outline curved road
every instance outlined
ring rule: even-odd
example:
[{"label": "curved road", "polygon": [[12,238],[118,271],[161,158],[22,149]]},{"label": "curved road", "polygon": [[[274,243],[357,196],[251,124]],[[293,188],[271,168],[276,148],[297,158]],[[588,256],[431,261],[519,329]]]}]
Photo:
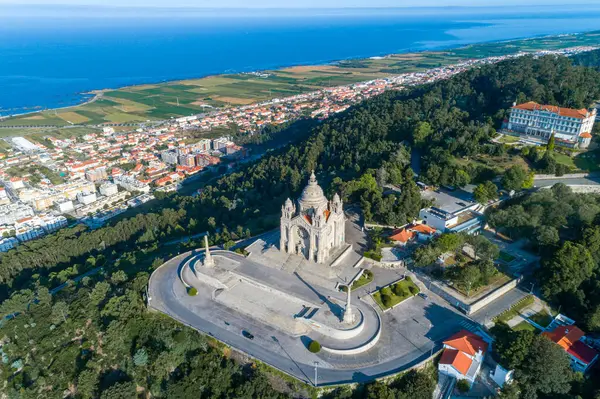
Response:
[{"label": "curved road", "polygon": [[[285,335],[274,329],[264,325],[258,326],[256,322],[241,315],[235,320],[228,312],[226,320],[217,316],[217,320],[223,321],[223,325],[198,314],[207,310],[208,306],[199,306],[200,312],[193,311],[184,303],[190,299],[178,277],[179,265],[199,253],[195,251],[185,253],[170,260],[152,274],[149,284],[149,307],[166,314],[182,323],[216,338],[220,341],[276,368],[306,383],[314,384],[314,361],[319,361],[318,376],[318,386],[356,382],[362,382],[403,371],[429,358],[432,352],[432,347],[415,347],[404,355],[378,363],[376,357],[368,366],[352,368],[346,367],[332,368],[326,358],[319,358],[311,354],[298,355],[299,340]],[[255,340],[248,340],[240,332],[249,323],[254,323],[248,328],[255,336]],[[441,349],[441,342],[446,335],[436,341],[433,353]],[[211,308],[215,308],[217,313],[220,305],[208,298]],[[205,301],[200,294],[193,299],[197,301]],[[350,356],[353,361],[360,357]],[[304,359],[297,360],[300,356]]]}]

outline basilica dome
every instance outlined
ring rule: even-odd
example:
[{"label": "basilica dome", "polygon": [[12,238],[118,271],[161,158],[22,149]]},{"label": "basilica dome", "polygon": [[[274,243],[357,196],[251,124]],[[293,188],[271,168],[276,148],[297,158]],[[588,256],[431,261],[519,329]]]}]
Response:
[{"label": "basilica dome", "polygon": [[314,171],[313,171],[309,179],[308,185],[304,189],[298,201],[302,212],[311,208],[317,209],[320,208],[326,208],[328,201],[324,194],[322,188],[318,185]]}]

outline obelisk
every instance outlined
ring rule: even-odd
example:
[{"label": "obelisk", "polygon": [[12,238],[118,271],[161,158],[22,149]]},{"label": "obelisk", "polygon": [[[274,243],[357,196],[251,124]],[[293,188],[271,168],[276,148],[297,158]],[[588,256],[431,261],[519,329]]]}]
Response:
[{"label": "obelisk", "polygon": [[354,321],[354,313],[352,312],[351,301],[351,286],[349,285],[345,287],[347,287],[347,301],[343,317],[343,322],[349,324],[353,323]]},{"label": "obelisk", "polygon": [[214,267],[215,265],[214,260],[211,255],[208,242],[208,238],[206,234],[204,237],[205,251],[204,266],[207,267]]}]

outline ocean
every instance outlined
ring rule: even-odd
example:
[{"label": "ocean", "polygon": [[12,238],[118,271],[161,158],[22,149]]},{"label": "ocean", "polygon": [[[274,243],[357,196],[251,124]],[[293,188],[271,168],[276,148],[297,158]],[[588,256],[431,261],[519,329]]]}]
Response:
[{"label": "ocean", "polygon": [[92,90],[199,77],[216,74],[253,71],[302,64],[317,64],[346,59],[460,46],[471,43],[512,39],[534,36],[600,30],[600,6],[528,7],[492,8],[453,8],[274,10],[124,9],[68,7],[49,7],[3,6],[0,10],[0,116],[79,104],[90,97],[84,93]]}]

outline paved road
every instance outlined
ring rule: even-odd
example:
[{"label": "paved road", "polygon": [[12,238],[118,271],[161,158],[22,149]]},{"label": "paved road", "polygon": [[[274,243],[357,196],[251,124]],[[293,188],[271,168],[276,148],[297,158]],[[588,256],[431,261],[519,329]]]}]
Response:
[{"label": "paved road", "polygon": [[517,287],[494,301],[477,312],[473,313],[470,317],[475,321],[483,325],[489,324],[493,318],[509,308],[514,304],[529,294],[528,290],[524,290],[521,286],[517,286]]},{"label": "paved road", "polygon": [[[169,261],[154,272],[149,283],[150,306],[191,327],[215,337],[221,341],[305,382],[312,384],[314,376],[314,361],[320,361],[318,377],[319,385],[329,385],[354,382],[364,382],[405,370],[427,359],[441,348],[441,342],[458,329],[465,328],[470,321],[455,312],[432,301],[424,304],[416,302],[423,299],[413,298],[414,302],[407,307],[397,308],[389,317],[395,328],[387,328],[387,335],[381,338],[391,343],[400,342],[408,348],[402,355],[391,358],[385,350],[381,353],[374,349],[366,354],[348,357],[352,365],[342,366],[343,358],[335,358],[322,353],[317,356],[309,353],[298,338],[288,336],[268,326],[261,324],[241,314],[234,314],[227,308],[213,301],[203,299],[200,294],[192,298],[187,296],[177,274],[178,265],[191,255],[187,252]],[[411,320],[412,316],[406,314],[412,306],[427,315],[428,319]],[[250,328],[256,339],[250,341],[241,334],[243,328]]]}]

